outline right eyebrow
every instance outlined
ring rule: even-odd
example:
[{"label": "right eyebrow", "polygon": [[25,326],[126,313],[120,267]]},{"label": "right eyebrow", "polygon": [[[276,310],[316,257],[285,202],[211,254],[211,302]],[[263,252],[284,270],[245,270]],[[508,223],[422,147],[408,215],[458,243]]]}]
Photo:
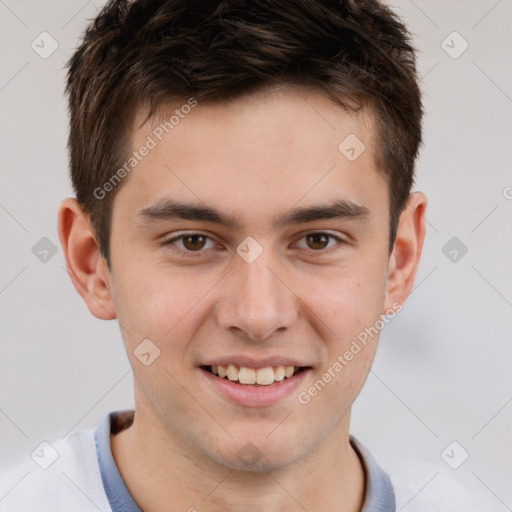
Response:
[{"label": "right eyebrow", "polygon": [[240,230],[241,224],[239,220],[220,211],[212,207],[204,205],[200,203],[186,203],[170,199],[160,200],[156,204],[146,207],[139,211],[138,215],[146,224],[155,221],[167,221],[176,219],[195,220],[213,222],[234,230]]}]

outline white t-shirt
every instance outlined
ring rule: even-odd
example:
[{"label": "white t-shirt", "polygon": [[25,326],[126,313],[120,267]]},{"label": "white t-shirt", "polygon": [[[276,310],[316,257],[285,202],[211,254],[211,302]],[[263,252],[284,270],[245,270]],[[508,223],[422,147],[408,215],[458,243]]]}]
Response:
[{"label": "white t-shirt", "polygon": [[[98,427],[73,433],[51,445],[47,443],[40,446],[32,455],[33,459],[12,469],[0,477],[0,512],[141,512],[124,483],[113,458],[110,446],[110,435],[128,427],[133,419],[133,411],[112,411],[106,416]],[[414,496],[417,491],[409,483],[406,476],[390,478],[377,464],[367,449],[351,435],[351,442],[362,462],[366,477],[365,503],[361,512],[392,512],[396,510],[395,495],[402,497]],[[404,512],[461,512],[483,510],[478,507],[474,498],[453,479],[441,479],[445,489],[439,496],[438,503],[432,503],[432,496],[427,501],[419,494],[404,508]],[[203,510],[198,504],[197,510]]]}]

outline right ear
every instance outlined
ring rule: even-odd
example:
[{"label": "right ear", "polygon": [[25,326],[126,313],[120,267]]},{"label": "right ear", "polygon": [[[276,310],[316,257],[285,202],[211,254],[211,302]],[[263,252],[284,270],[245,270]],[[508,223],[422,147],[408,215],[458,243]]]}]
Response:
[{"label": "right ear", "polygon": [[110,320],[117,317],[112,298],[110,276],[107,264],[100,252],[99,246],[88,218],[82,210],[75,198],[67,198],[61,202],[58,213],[58,232],[60,241],[66,261],[67,270],[75,288],[82,297],[91,313],[99,319]]}]

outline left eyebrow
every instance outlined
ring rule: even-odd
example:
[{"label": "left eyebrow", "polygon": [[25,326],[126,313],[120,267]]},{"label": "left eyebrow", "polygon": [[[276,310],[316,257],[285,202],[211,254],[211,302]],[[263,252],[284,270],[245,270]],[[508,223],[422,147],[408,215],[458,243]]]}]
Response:
[{"label": "left eyebrow", "polygon": [[[234,230],[241,231],[241,223],[238,217],[231,216],[213,207],[199,203],[185,203],[168,198],[160,201],[153,205],[143,208],[137,215],[146,223],[157,221],[166,221],[180,219],[212,222]],[[274,217],[271,224],[273,229],[325,219],[366,220],[370,214],[369,209],[363,205],[341,198],[326,205],[313,205],[292,209],[283,215]]]},{"label": "left eyebrow", "polygon": [[305,207],[292,209],[284,215],[273,220],[273,229],[290,225],[312,222],[317,220],[328,219],[340,219],[365,220],[370,216],[370,212],[368,208],[360,204],[347,200],[337,200],[327,205],[313,205]]}]

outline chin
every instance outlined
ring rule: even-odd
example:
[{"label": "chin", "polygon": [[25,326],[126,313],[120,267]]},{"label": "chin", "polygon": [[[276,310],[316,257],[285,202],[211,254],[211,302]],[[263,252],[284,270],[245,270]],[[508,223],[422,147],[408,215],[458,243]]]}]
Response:
[{"label": "chin", "polygon": [[238,453],[234,455],[230,454],[226,457],[221,457],[217,462],[230,469],[250,473],[262,473],[273,472],[284,469],[292,465],[300,459],[300,456],[293,458],[290,453],[280,456],[274,452],[263,453],[259,451],[255,457],[245,454],[244,457],[239,457]]},{"label": "chin", "polygon": [[270,440],[259,434],[260,435],[239,437],[233,444],[237,447],[234,451],[232,445],[223,447],[215,452],[208,455],[217,462],[231,469],[257,473],[278,471],[290,466],[306,457],[305,449],[302,442],[298,442],[294,440],[293,435],[286,438],[276,436],[276,439]]}]

